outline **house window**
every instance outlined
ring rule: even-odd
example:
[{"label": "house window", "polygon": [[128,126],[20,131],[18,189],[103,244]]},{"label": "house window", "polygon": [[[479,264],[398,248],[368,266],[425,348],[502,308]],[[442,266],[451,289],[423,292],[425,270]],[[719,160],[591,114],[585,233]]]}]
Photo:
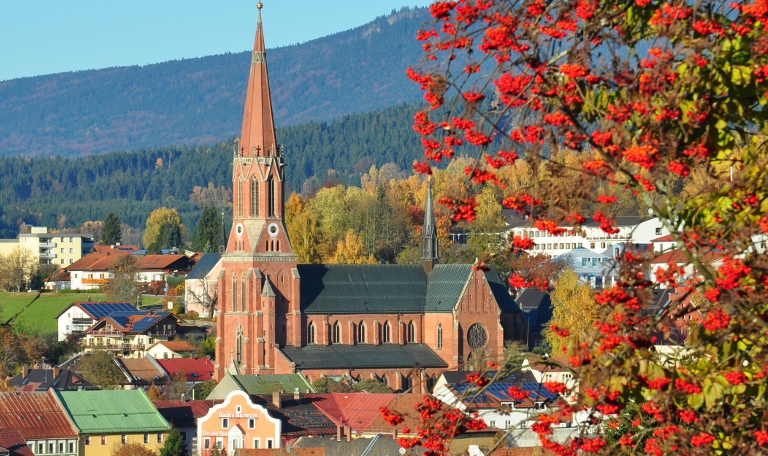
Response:
[{"label": "house window", "polygon": [[74,453],[74,442],[69,442],[69,453]]},{"label": "house window", "polygon": [[310,323],[307,330],[307,343],[310,344],[314,344],[315,342],[315,327],[314,323]]},{"label": "house window", "polygon": [[149,442],[149,438],[147,433],[146,432],[143,436],[143,442],[144,444],[148,444]]},{"label": "house window", "polygon": [[100,442],[101,440],[101,445],[106,445],[107,443],[107,436],[105,435],[101,435]]},{"label": "house window", "polygon": [[582,258],[582,266],[587,266],[588,260],[587,258]]},{"label": "house window", "polygon": [[[38,446],[38,452],[41,454],[45,453],[44,452],[44,445],[43,443],[39,443]],[[86,439],[88,438],[87,436]]]},{"label": "house window", "polygon": [[655,229],[655,235],[661,235],[662,233],[662,228],[660,227],[656,228]]},{"label": "house window", "polygon": [[242,349],[243,331],[241,326],[238,326],[236,337],[236,361],[238,365],[242,363]]},{"label": "house window", "polygon": [[70,255],[72,252],[73,254],[73,250],[71,247],[69,250]]},{"label": "house window", "polygon": [[489,426],[493,428],[496,424],[495,420],[491,420],[490,422],[489,420]]},{"label": "house window", "polygon": [[88,446],[91,444],[91,437],[89,436],[85,436],[84,439],[84,444]]},{"label": "house window", "polygon": [[408,328],[408,342],[410,343],[415,342],[415,326],[413,322],[410,322]]},{"label": "house window", "polygon": [[253,441],[253,448],[255,449],[259,449],[260,447],[260,439],[258,438],[254,438]]},{"label": "house window", "polygon": [[388,321],[386,321],[384,325],[383,332],[383,342],[386,343],[390,343],[391,341],[391,329],[390,325]]},{"label": "house window", "polygon": [[127,435],[121,435],[121,444],[123,444],[123,445],[127,443]]},{"label": "house window", "polygon": [[534,405],[534,409],[537,410],[544,410],[545,408],[544,403],[542,402],[535,402]]},{"label": "house window", "polygon": [[162,435],[163,434],[159,433],[157,435],[157,443],[162,443]]},{"label": "house window", "polygon": [[333,328],[333,343],[340,343],[340,326],[338,322],[335,322]]},{"label": "house window", "polygon": [[64,442],[60,442],[59,445],[59,453],[64,453]]},{"label": "house window", "polygon": [[507,420],[506,422],[505,420],[505,427],[503,428],[507,429],[510,429],[511,427],[511,421]]},{"label": "house window", "polygon": [[221,437],[217,437],[216,440],[216,448],[220,450],[223,449],[223,438]]},{"label": "house window", "polygon": [[387,374],[383,374],[381,378],[381,381],[383,384],[388,386],[388,379],[386,375]]},{"label": "house window", "polygon": [[442,349],[443,344],[443,340],[442,325],[438,323],[437,332],[437,339],[436,348],[441,349]]},{"label": "house window", "polygon": [[204,440],[203,445],[205,450],[210,450],[210,442],[211,444],[210,438],[204,438]]},{"label": "house window", "polygon": [[365,343],[366,339],[365,330],[365,326],[363,322],[361,321],[358,326],[358,343]]},{"label": "house window", "polygon": [[248,428],[250,429],[254,429],[255,427],[255,419],[249,419],[248,424]]},{"label": "house window", "polygon": [[591,243],[590,244],[590,249],[594,249],[595,247],[595,243],[593,242]]},{"label": "house window", "polygon": [[269,449],[273,448],[273,441],[272,439],[268,439],[266,440],[267,448]]},{"label": "house window", "polygon": [[222,418],[222,429],[228,429],[229,425],[229,423],[228,418]]}]

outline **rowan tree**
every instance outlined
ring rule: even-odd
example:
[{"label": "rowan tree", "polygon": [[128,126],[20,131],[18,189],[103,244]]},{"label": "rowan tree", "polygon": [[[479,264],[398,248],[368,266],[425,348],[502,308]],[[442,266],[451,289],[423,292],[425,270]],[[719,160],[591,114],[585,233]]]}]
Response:
[{"label": "rowan tree", "polygon": [[[532,425],[545,449],[560,455],[583,453],[622,454],[758,454],[768,446],[765,378],[768,374],[768,264],[762,244],[768,232],[768,108],[768,1],[684,0],[459,0],[434,2],[429,9],[435,20],[417,35],[427,53],[423,66],[406,72],[421,87],[429,107],[415,116],[414,129],[421,134],[427,160],[413,166],[418,173],[433,173],[429,161],[451,160],[458,145],[472,148],[478,153],[470,166],[463,167],[467,182],[458,192],[440,198],[456,222],[476,219],[472,185],[506,187],[497,171],[525,159],[535,180],[505,196],[502,205],[529,217],[531,225],[554,236],[581,229],[590,217],[606,235],[615,235],[618,194],[594,191],[600,185],[626,187],[649,217],[657,217],[677,244],[693,275],[673,263],[655,271],[656,282],[650,281],[651,251],[628,247],[616,262],[618,283],[595,294],[598,307],[596,328],[585,338],[556,327],[578,390],[551,384],[552,390],[573,395],[573,402],[560,401]],[[681,284],[682,297],[701,291],[707,300],[700,307],[705,317],[686,342],[684,355],[658,354],[653,345],[665,341],[658,325],[676,312],[675,307],[653,309],[653,286]],[[423,445],[431,455],[445,451],[446,441],[469,426],[481,426],[471,415],[439,412],[429,399],[418,410],[426,416],[417,439],[401,440],[402,446]],[[552,426],[565,420],[578,411],[580,435],[566,443],[552,440]],[[513,288],[550,288],[549,276],[513,273],[509,280]],[[693,170],[700,169],[712,178],[696,196],[680,194]],[[533,240],[516,236],[512,245],[524,254]],[[557,155],[565,149],[580,153],[578,161],[558,160]],[[480,373],[467,378],[481,388],[489,381]],[[715,170],[725,165],[734,172],[726,181]],[[605,431],[620,428],[627,430],[618,440]],[[384,415],[394,423],[399,418],[386,410]],[[496,90],[498,102],[484,99]]]}]

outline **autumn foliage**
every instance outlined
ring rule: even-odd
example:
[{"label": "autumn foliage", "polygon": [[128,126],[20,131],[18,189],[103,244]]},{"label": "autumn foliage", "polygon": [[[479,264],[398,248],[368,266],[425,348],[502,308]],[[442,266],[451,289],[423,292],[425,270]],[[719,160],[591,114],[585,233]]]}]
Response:
[{"label": "autumn foliage", "polygon": [[[426,159],[413,169],[429,175],[435,162],[451,160],[458,145],[474,146],[479,158],[465,172],[467,184],[502,187],[498,172],[525,160],[536,180],[507,193],[502,204],[530,218],[531,224],[554,235],[564,234],[564,226],[577,231],[591,217],[607,235],[615,233],[616,197],[594,191],[601,185],[625,190],[670,232],[686,267],[649,270],[653,252],[629,248],[617,261],[619,283],[594,295],[598,324],[587,334],[552,329],[564,339],[562,346],[579,388],[571,402],[561,401],[554,412],[542,414],[533,429],[546,449],[562,456],[580,452],[610,454],[754,454],[768,450],[766,392],[768,329],[768,270],[763,244],[768,230],[767,168],[768,160],[768,2],[761,0],[743,2],[658,0],[462,0],[434,2],[430,8],[435,21],[418,34],[426,55],[424,65],[406,72],[422,89],[429,108],[415,117],[414,129],[422,135]],[[651,272],[683,290],[706,316],[699,327],[694,328],[679,355],[662,355],[653,348],[667,336],[659,325],[671,309],[649,312],[652,300]],[[442,194],[440,200],[452,213],[454,220],[472,221],[476,217],[473,195]],[[580,437],[564,443],[551,440],[552,428],[572,412],[581,413]],[[546,278],[521,273],[509,279],[514,287],[549,287]],[[581,157],[577,162],[558,159],[566,150]],[[524,250],[528,243],[518,238],[514,245]],[[428,428],[420,441],[432,438]]]}]

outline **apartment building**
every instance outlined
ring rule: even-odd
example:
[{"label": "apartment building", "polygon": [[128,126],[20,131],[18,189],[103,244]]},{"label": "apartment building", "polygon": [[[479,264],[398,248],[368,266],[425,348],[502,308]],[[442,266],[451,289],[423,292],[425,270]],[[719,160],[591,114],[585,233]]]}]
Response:
[{"label": "apartment building", "polygon": [[49,233],[47,227],[31,227],[31,232],[19,234],[18,243],[22,250],[29,252],[39,260],[40,264],[50,264],[64,267],[74,263],[84,256],[93,251],[94,243],[92,235],[71,232]]}]

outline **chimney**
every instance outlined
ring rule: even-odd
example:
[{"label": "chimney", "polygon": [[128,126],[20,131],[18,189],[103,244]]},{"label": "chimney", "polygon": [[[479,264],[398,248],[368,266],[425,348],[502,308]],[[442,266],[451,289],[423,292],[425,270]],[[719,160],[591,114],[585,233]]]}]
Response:
[{"label": "chimney", "polygon": [[343,434],[342,427],[341,425],[337,425],[337,434],[336,438],[339,443],[342,439]]},{"label": "chimney", "polygon": [[186,402],[187,401],[186,394],[182,393],[181,396],[181,400],[182,402]]},{"label": "chimney", "polygon": [[60,373],[60,368],[57,366],[53,366],[53,377],[54,379],[58,377]]},{"label": "chimney", "polygon": [[281,391],[274,391],[272,394],[272,401],[275,406],[279,409],[281,408]]},{"label": "chimney", "polygon": [[396,441],[398,437],[398,430],[396,428],[393,430],[392,439]]},{"label": "chimney", "polygon": [[347,442],[350,442],[351,440],[351,435],[352,431],[351,430],[351,426],[346,426],[346,438]]},{"label": "chimney", "polygon": [[299,399],[300,401],[300,390],[299,388],[295,388],[294,393],[294,400],[298,401]]},{"label": "chimney", "polygon": [[29,365],[25,363],[22,369],[22,378],[25,379],[28,377],[29,373]]}]

